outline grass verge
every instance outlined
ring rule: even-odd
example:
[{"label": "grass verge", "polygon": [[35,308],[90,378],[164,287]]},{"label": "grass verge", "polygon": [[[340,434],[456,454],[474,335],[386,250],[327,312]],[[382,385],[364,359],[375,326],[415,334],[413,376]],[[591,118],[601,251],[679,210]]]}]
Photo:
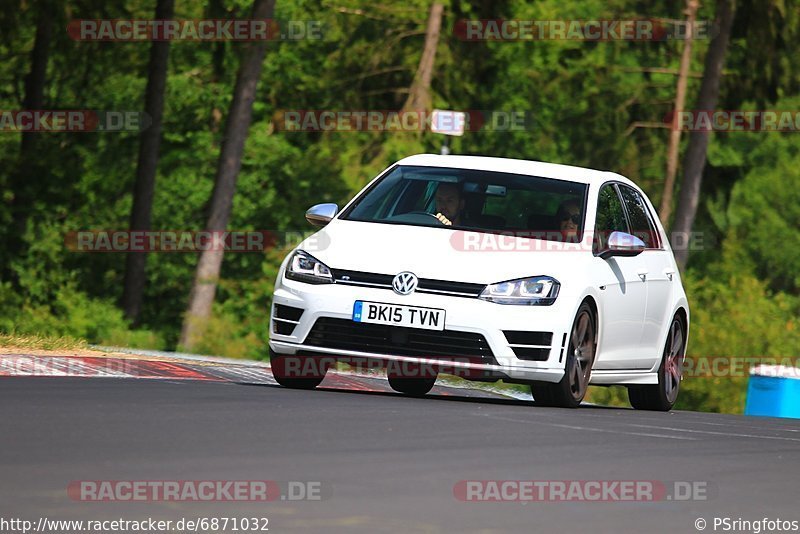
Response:
[{"label": "grass verge", "polygon": [[67,336],[48,336],[32,335],[4,334],[0,333],[0,347],[5,348],[14,348],[32,350],[84,350],[88,349],[88,345],[85,340],[74,338]]}]

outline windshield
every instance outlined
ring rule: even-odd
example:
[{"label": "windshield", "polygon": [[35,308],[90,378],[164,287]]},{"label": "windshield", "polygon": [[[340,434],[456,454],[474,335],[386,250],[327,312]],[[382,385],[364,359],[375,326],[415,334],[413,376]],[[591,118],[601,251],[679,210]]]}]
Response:
[{"label": "windshield", "polygon": [[466,169],[411,166],[397,166],[371,186],[340,218],[345,220],[469,230],[487,232],[518,232],[523,236],[552,240],[564,240],[566,236],[582,240],[587,184],[540,177]]}]

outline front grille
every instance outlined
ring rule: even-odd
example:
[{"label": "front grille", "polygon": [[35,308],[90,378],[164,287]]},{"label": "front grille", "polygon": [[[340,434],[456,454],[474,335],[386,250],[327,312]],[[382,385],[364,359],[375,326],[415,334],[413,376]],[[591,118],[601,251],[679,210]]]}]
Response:
[{"label": "front grille", "polygon": [[549,356],[553,336],[552,332],[528,331],[503,331],[506,338],[517,358],[527,361],[546,361]]},{"label": "front grille", "polygon": [[320,317],[316,322],[305,340],[305,344],[325,348],[369,352],[380,354],[417,357],[433,359],[449,359],[454,361],[465,359],[475,363],[498,365],[485,337],[481,334],[448,330],[440,331],[361,323],[346,319]]},{"label": "front grille", "polygon": [[[482,284],[448,281],[420,278],[416,292],[431,293],[473,298],[478,296],[486,286]],[[338,269],[332,269],[335,283],[387,289],[392,289],[392,282],[394,275],[381,274]]]},{"label": "front grille", "polygon": [[342,283],[356,285],[367,285],[384,287],[391,289],[392,285],[393,275],[388,275],[347,270],[332,269],[332,273],[334,278],[335,283]]},{"label": "front grille", "polygon": [[274,307],[273,328],[275,333],[282,335],[291,335],[298,323],[304,311],[303,309],[279,304],[275,304]]},{"label": "front grille", "polygon": [[427,279],[420,279],[418,291],[435,293],[460,294],[457,296],[468,296],[477,297],[483,291],[486,286],[482,284],[465,283],[461,282],[446,281]]}]

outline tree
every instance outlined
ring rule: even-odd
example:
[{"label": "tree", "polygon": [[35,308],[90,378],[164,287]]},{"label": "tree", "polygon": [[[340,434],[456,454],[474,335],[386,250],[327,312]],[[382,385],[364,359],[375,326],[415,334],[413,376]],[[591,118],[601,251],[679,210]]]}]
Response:
[{"label": "tree", "polygon": [[[229,220],[244,147],[252,117],[252,108],[266,50],[266,43],[261,40],[248,44],[238,73],[232,101],[226,121],[223,140],[211,200],[210,213],[206,227],[208,231],[225,231]],[[183,323],[180,340],[180,346],[190,349],[196,344],[203,331],[211,312],[224,254],[223,250],[208,249],[201,253],[196,270],[188,307]],[[251,19],[269,19],[273,16],[275,0],[254,0]]]},{"label": "tree", "polygon": [[681,130],[675,126],[677,118],[684,108],[688,77],[691,60],[693,37],[696,15],[700,3],[696,0],[687,0],[687,27],[686,40],[683,50],[679,70],[675,103],[673,114],[673,127],[670,132],[667,160],[667,171],[662,199],[659,210],[659,215],[664,226],[668,227],[672,209],[673,193],[679,155]]},{"label": "tree", "polygon": [[[130,220],[130,231],[145,231],[150,229],[154,191],[159,155],[169,51],[170,41],[154,41],[151,47],[145,101],[145,111],[152,120],[150,127],[141,131],[136,176]],[[129,252],[127,256],[122,303],[124,314],[130,320],[136,322],[141,310],[145,280],[146,252]],[[174,0],[158,0],[154,17],[158,20],[172,19],[174,11]]]},{"label": "tree", "polygon": [[[49,2],[43,2],[39,11],[37,19],[36,34],[34,47],[31,53],[31,69],[25,80],[25,99],[23,107],[29,110],[38,110],[44,107],[44,93],[49,52],[52,35],[53,18]],[[38,132],[23,133],[21,144],[21,155],[23,159],[31,157],[34,152],[34,145]]]},{"label": "tree", "polygon": [[[10,178],[10,188],[13,194],[12,209],[12,230],[9,234],[7,243],[3,244],[6,249],[12,253],[18,253],[24,248],[20,237],[24,232],[31,213],[31,206],[46,179],[45,174],[36,168],[40,162],[36,155],[37,148],[41,146],[40,138],[44,134],[37,132],[24,132],[21,136],[19,159],[15,169]],[[24,96],[22,100],[22,108],[28,110],[42,110],[45,105],[45,91],[53,30],[54,7],[50,1],[43,1],[38,7],[34,45],[30,53],[30,69],[24,79]],[[0,267],[5,267],[4,262],[0,260]]]},{"label": "tree", "polygon": [[[684,174],[673,229],[674,234],[681,237],[685,244],[675,249],[675,257],[679,267],[685,267],[688,257],[689,247],[685,242],[692,229],[698,206],[704,168],[706,163],[709,132],[703,129],[698,129],[691,132],[684,160]],[[718,33],[711,41],[705,60],[704,71],[699,94],[695,109],[702,111],[712,111],[717,105],[722,71],[728,47],[735,10],[735,0],[717,0],[715,23]]]},{"label": "tree", "polygon": [[[227,42],[223,40],[213,42],[211,83],[217,93],[216,89],[219,85],[223,78],[225,73],[224,64]],[[208,18],[220,20],[230,17],[224,5],[224,0],[210,0],[208,8]],[[211,130],[213,134],[217,135],[221,123],[222,113],[218,106],[214,105],[211,111]]]},{"label": "tree", "polygon": [[431,104],[430,89],[436,54],[441,28],[443,9],[442,3],[434,2],[431,7],[426,30],[424,46],[417,71],[407,100],[404,106],[403,110],[424,111],[430,110]]}]

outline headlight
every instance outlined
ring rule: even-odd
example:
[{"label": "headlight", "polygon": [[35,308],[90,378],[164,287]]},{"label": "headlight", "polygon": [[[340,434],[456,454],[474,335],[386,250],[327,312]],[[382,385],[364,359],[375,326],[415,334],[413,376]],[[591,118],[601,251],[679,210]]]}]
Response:
[{"label": "headlight", "polygon": [[546,276],[537,276],[535,277],[514,280],[488,285],[479,296],[480,299],[500,304],[529,305],[550,305],[556,300],[560,287],[560,283],[552,277]]},{"label": "headlight", "polygon": [[330,270],[326,265],[302,250],[294,252],[287,265],[285,273],[286,278],[293,280],[314,284],[333,283],[333,278]]}]

